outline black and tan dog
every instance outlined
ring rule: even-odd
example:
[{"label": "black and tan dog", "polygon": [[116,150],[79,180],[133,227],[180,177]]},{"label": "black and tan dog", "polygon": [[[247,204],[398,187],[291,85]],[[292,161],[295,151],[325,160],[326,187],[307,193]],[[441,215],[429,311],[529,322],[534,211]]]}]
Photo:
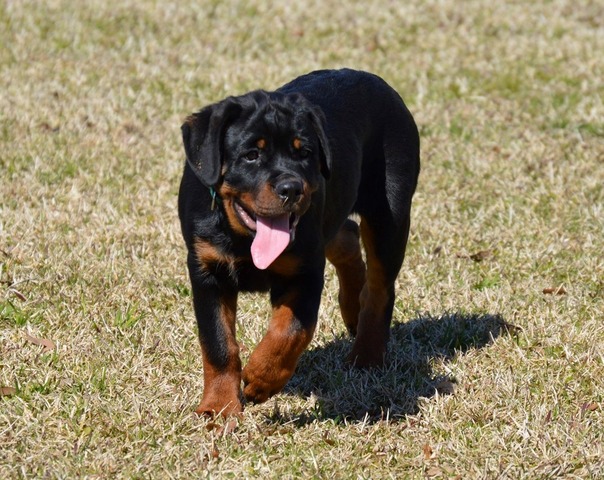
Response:
[{"label": "black and tan dog", "polygon": [[[205,391],[197,412],[229,414],[242,411],[241,380],[244,384],[243,395],[248,401],[262,402],[282,389],[295,370],[299,356],[311,340],[317,322],[326,258],[335,266],[340,285],[339,302],[345,326],[355,339],[348,361],[359,367],[380,366],[384,361],[395,295],[394,283],[403,261],[409,231],[411,203],[419,172],[419,136],[413,119],[399,95],[378,76],[353,70],[317,71],[296,79],[274,92],[256,91],[216,103],[189,117],[181,128],[187,159],[179,193],[179,215],[188,252],[188,266],[203,358]],[[235,330],[238,293],[242,291],[269,291],[274,313],[267,332],[242,370]],[[361,255],[359,235],[365,248],[367,267]],[[354,212],[360,217],[360,227],[348,217]]]}]

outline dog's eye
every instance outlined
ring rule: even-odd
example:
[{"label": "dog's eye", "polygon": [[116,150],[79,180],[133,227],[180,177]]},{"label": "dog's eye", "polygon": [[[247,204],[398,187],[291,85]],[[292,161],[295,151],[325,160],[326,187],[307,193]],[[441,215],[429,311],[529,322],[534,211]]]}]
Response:
[{"label": "dog's eye", "polygon": [[309,157],[312,153],[312,151],[306,148],[304,148],[299,151],[299,156],[304,159]]},{"label": "dog's eye", "polygon": [[251,150],[244,155],[244,159],[251,162],[257,160],[259,157],[259,152],[256,150]]}]

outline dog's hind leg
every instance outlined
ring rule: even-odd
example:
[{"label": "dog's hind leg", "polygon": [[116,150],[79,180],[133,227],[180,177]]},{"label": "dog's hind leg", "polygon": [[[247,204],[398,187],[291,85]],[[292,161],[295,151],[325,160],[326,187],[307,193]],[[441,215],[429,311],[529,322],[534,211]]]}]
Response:
[{"label": "dog's hind leg", "polygon": [[340,288],[338,298],[342,317],[348,331],[351,335],[356,336],[360,309],[360,295],[366,280],[366,269],[361,252],[359,227],[353,220],[347,219],[336,235],[327,245],[325,250],[327,259],[335,266]]},{"label": "dog's hind leg", "polygon": [[367,277],[360,296],[360,310],[356,338],[349,359],[353,365],[362,368],[379,366],[383,364],[387,345],[395,297],[395,281],[402,264],[409,230],[409,215],[399,224],[395,225],[392,221],[384,218],[377,220],[373,217],[363,217],[361,223],[361,235],[366,254],[367,268]]},{"label": "dog's hind leg", "polygon": [[[360,231],[366,255],[367,269],[367,277],[360,296],[360,311],[356,338],[349,358],[350,362],[360,367],[378,366],[383,364],[389,333],[395,297],[395,281],[403,262],[409,233],[411,203],[419,172],[419,141],[416,128],[400,129],[402,123],[393,122],[392,127],[384,136],[380,150],[375,148],[371,171],[366,173],[361,183],[356,211],[361,215]],[[382,174],[384,179],[383,183],[376,181]]]}]

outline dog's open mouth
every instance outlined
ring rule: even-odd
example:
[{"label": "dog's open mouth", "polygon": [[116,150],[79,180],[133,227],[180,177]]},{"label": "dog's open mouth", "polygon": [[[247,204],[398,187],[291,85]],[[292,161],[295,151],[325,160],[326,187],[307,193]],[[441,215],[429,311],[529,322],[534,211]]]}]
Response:
[{"label": "dog's open mouth", "polygon": [[262,269],[266,269],[287,247],[294,240],[295,230],[299,220],[299,216],[292,213],[284,213],[280,215],[267,217],[263,216],[255,215],[242,207],[239,203],[235,201],[234,208],[241,222],[252,231],[256,232],[251,248],[252,259],[257,268]]}]

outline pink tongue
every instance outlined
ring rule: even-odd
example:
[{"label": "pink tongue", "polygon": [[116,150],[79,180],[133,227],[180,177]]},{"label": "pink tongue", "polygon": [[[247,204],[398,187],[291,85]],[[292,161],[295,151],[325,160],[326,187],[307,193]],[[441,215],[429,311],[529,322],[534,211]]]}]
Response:
[{"label": "pink tongue", "polygon": [[263,270],[267,268],[285,249],[288,245],[290,240],[289,223],[289,214],[285,214],[281,216],[269,218],[263,217],[257,217],[256,222],[256,234],[251,247],[251,252],[253,261],[256,267]]}]

